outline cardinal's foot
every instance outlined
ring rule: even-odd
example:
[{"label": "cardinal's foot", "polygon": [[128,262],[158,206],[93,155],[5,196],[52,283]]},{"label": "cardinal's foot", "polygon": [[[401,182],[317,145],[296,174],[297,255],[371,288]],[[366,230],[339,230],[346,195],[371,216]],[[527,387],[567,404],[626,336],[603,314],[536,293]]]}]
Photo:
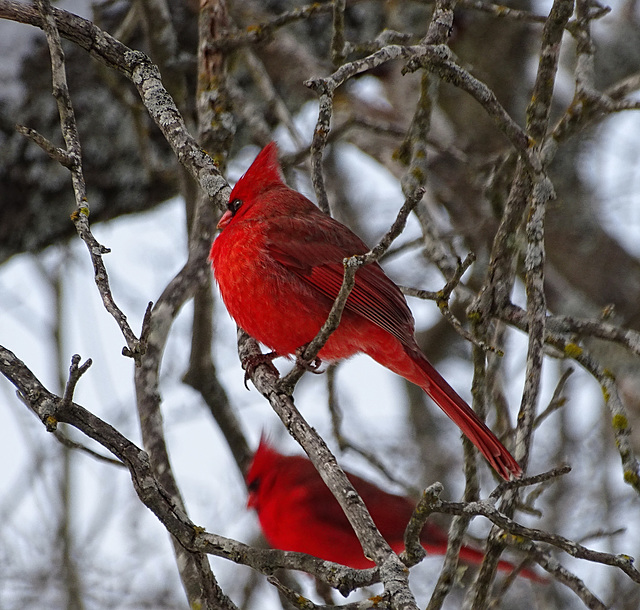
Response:
[{"label": "cardinal's foot", "polygon": [[274,358],[280,357],[278,353],[274,351],[263,354],[261,353],[252,355],[245,359],[243,363],[245,369],[244,384],[247,390],[249,390],[247,382],[258,366],[263,365],[267,365],[277,375],[278,371],[272,362]]},{"label": "cardinal's foot", "polygon": [[308,371],[309,371],[315,374],[320,374],[323,372],[318,370],[322,364],[322,360],[317,356],[311,361],[304,359],[303,355],[305,350],[307,346],[305,345],[296,350],[295,354],[296,358],[296,364]]}]

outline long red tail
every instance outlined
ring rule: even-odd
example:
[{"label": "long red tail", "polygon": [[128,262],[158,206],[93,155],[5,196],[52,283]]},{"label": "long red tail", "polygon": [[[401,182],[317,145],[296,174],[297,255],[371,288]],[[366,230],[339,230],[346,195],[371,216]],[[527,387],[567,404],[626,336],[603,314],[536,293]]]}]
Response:
[{"label": "long red tail", "polygon": [[523,472],[513,457],[486,425],[436,370],[420,351],[413,352],[407,351],[408,356],[420,367],[424,374],[424,381],[418,384],[459,427],[465,435],[479,450],[485,457],[496,471],[506,480],[510,480],[510,477],[519,478]]}]

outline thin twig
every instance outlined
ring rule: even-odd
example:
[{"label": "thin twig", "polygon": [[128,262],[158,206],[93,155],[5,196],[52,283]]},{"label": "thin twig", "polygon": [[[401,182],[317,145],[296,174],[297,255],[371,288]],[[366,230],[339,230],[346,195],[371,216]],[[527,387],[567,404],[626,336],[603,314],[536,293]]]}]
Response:
[{"label": "thin twig", "polygon": [[567,367],[559,379],[551,399],[546,408],[537,415],[534,422],[534,428],[537,429],[543,421],[553,413],[564,406],[566,403],[566,398],[563,394],[564,389],[569,377],[575,370],[571,367]]},{"label": "thin twig", "polygon": [[425,46],[408,47],[404,55],[410,55],[410,59],[404,69],[403,73],[414,71],[422,67],[436,74],[445,81],[454,85],[467,93],[477,100],[480,105],[511,143],[529,169],[535,173],[541,170],[541,165],[536,153],[530,149],[530,141],[526,133],[511,117],[499,102],[491,89],[485,84],[458,65],[452,58],[451,52],[445,45]]},{"label": "thin twig", "polygon": [[420,535],[431,512],[431,507],[440,496],[444,489],[441,483],[436,482],[423,491],[422,495],[415,507],[404,533],[404,539],[405,549],[400,557],[409,567],[420,562],[426,556],[426,552],[420,541]]},{"label": "thin twig", "polygon": [[344,16],[346,0],[333,0],[333,27],[331,45],[331,58],[334,65],[339,66],[345,61],[347,45],[345,35],[345,23]]},{"label": "thin twig", "polygon": [[484,2],[483,0],[458,0],[458,5],[460,8],[477,10],[483,12],[488,13],[497,18],[512,19],[516,21],[522,21],[543,24],[547,21],[547,17],[543,15],[537,15],[533,14],[528,11],[514,9],[504,5]]},{"label": "thin twig", "polygon": [[66,436],[59,430],[53,431],[53,436],[63,445],[68,448],[82,452],[99,461],[122,468],[126,466],[121,461],[101,454],[82,444],[71,439]]},{"label": "thin twig", "polygon": [[569,473],[571,471],[571,467],[567,465],[563,465],[552,469],[546,472],[512,481],[500,483],[490,494],[489,498],[496,500],[502,496],[503,496],[507,489],[512,488],[522,489],[531,486],[549,482],[559,477]]},{"label": "thin twig", "polygon": [[[606,404],[610,411],[612,417],[611,421],[617,448],[622,460],[624,480],[640,494],[640,462],[635,454],[631,440],[631,421],[620,397],[614,376],[584,349],[573,341],[559,334],[553,333],[547,327],[545,337],[546,343],[556,348],[564,357],[573,359],[592,375],[601,385]],[[514,305],[510,304],[501,309],[499,314],[503,320],[528,333],[528,321],[522,311]]]},{"label": "thin twig", "polygon": [[341,610],[386,610],[392,608],[386,595],[378,596],[360,601],[344,604],[339,606],[333,605],[316,604],[296,591],[287,586],[274,576],[268,576],[267,581],[275,587],[290,603],[292,607],[302,610]]},{"label": "thin twig", "polygon": [[[488,519],[495,525],[512,535],[534,541],[544,542],[564,551],[572,557],[616,567],[625,573],[635,582],[640,583],[640,573],[633,565],[633,558],[628,555],[607,553],[590,549],[578,543],[559,535],[521,525],[507,517],[492,505],[485,501],[466,503],[447,502],[439,500],[433,504],[433,512],[458,515],[482,516]],[[517,546],[518,542],[505,538],[505,542]]]},{"label": "thin twig", "polygon": [[400,287],[404,294],[422,299],[435,300],[443,316],[460,335],[474,345],[486,352],[488,351],[496,353],[500,357],[504,356],[503,350],[494,346],[488,344],[481,340],[465,329],[451,311],[449,305],[449,300],[454,289],[458,287],[462,277],[467,270],[475,261],[475,254],[469,253],[463,261],[458,260],[458,265],[452,278],[447,282],[443,288],[435,292],[428,291],[407,287]]},{"label": "thin twig", "polygon": [[15,130],[31,140],[41,148],[53,159],[68,169],[72,169],[76,162],[74,158],[70,156],[67,151],[55,145],[42,135],[32,128],[27,127],[23,125],[18,124],[15,126]]},{"label": "thin twig", "polygon": [[368,450],[346,437],[342,429],[342,423],[343,419],[342,410],[337,399],[337,394],[335,384],[335,379],[338,363],[333,363],[327,369],[326,373],[328,397],[328,406],[331,418],[332,432],[337,442],[341,452],[351,451],[359,455],[365,459],[384,476],[390,481],[402,487],[410,497],[419,495],[420,490],[404,481],[400,480],[377,456],[374,452]]},{"label": "thin twig", "polygon": [[527,112],[527,125],[528,135],[538,144],[543,140],[548,128],[552,97],[558,68],[563,32],[573,12],[574,0],[555,0],[543,29],[541,50],[536,79]]},{"label": "thin twig", "polygon": [[27,133],[33,140],[70,169],[76,204],[76,208],[71,217],[81,238],[87,246],[94,268],[95,281],[106,309],[116,320],[125,338],[129,352],[135,357],[138,352],[138,341],[130,327],[124,314],[116,304],[111,292],[107,272],[101,256],[110,250],[99,244],[91,232],[88,221],[89,213],[89,206],[86,195],[86,188],[82,168],[82,154],[75,116],[66,80],[65,58],[53,12],[48,0],[38,0],[37,4],[42,20],[42,26],[46,36],[50,51],[52,71],[53,92],[58,108],[62,133],[66,147],[66,151],[55,152],[55,147],[43,137],[36,134],[33,130],[21,129],[21,133]]},{"label": "thin twig", "polygon": [[[640,356],[640,332],[632,329],[622,328],[606,322],[597,320],[578,318],[571,316],[549,315],[547,319],[547,329],[554,334],[572,336],[571,341],[577,345],[576,337],[591,336],[622,345],[636,355]],[[516,322],[518,327],[524,322],[523,318],[527,313],[510,303],[506,310],[507,316],[511,322]]]},{"label": "thin twig", "polygon": [[263,23],[249,25],[243,31],[239,30],[217,40],[213,42],[213,47],[222,50],[229,51],[243,46],[254,45],[269,40],[278,29],[291,23],[307,19],[317,14],[322,14],[332,12],[332,0],[313,2],[313,3],[284,12],[270,20]]},{"label": "thin twig", "polygon": [[590,591],[582,580],[562,566],[553,556],[543,550],[541,546],[533,542],[526,541],[518,546],[524,551],[550,574],[553,576],[556,581],[562,583],[574,592],[590,610],[607,610],[607,606]]},{"label": "thin twig", "polygon": [[64,394],[62,399],[64,404],[70,404],[73,398],[75,388],[80,378],[89,368],[92,364],[92,360],[89,358],[80,366],[78,366],[81,359],[80,355],[76,354],[72,356],[71,364],[69,370],[69,376],[65,387]]}]

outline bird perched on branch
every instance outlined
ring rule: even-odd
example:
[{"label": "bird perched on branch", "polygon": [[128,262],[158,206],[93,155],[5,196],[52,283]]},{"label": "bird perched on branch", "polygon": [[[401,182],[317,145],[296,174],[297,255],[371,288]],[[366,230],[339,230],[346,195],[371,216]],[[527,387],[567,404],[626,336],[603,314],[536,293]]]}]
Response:
[{"label": "bird perched on branch", "polygon": [[[283,181],[275,143],[271,142],[262,150],[231,192],[227,210],[218,223],[221,232],[213,242],[210,255],[215,278],[227,310],[241,328],[273,351],[271,355],[288,356],[295,354],[315,337],[326,319],[342,284],[345,258],[370,251],[365,243],[345,226],[325,214],[304,196],[288,187]],[[321,360],[336,361],[364,352],[387,368],[422,388],[455,423],[504,480],[521,476],[521,467],[486,425],[433,367],[418,347],[414,335],[414,319],[401,291],[376,262],[358,269],[339,325],[317,355]]]},{"label": "bird perched on branch", "polygon": [[[373,567],[373,563],[364,556],[360,543],[341,507],[310,461],[304,456],[287,456],[277,452],[263,437],[245,476],[249,494],[248,506],[256,510],[264,536],[273,548],[301,552],[358,569]],[[363,500],[381,534],[397,554],[404,550],[404,533],[415,507],[415,502],[408,498],[388,493],[356,475],[345,473]],[[448,539],[446,532],[428,521],[422,531],[420,540],[428,554],[446,554]],[[462,546],[459,556],[460,560],[469,564],[480,564],[484,558],[484,553],[468,546]],[[541,577],[531,570],[524,569],[519,574],[533,580],[542,581]],[[497,568],[510,572],[515,566],[502,560]]]}]

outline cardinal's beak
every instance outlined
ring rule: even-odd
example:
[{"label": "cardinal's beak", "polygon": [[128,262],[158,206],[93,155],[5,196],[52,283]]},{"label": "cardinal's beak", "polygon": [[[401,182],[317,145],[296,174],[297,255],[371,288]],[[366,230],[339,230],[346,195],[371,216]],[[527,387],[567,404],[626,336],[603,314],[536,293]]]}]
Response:
[{"label": "cardinal's beak", "polygon": [[227,210],[220,219],[217,225],[218,230],[219,229],[223,229],[228,225],[234,215],[230,212],[232,211]]}]

